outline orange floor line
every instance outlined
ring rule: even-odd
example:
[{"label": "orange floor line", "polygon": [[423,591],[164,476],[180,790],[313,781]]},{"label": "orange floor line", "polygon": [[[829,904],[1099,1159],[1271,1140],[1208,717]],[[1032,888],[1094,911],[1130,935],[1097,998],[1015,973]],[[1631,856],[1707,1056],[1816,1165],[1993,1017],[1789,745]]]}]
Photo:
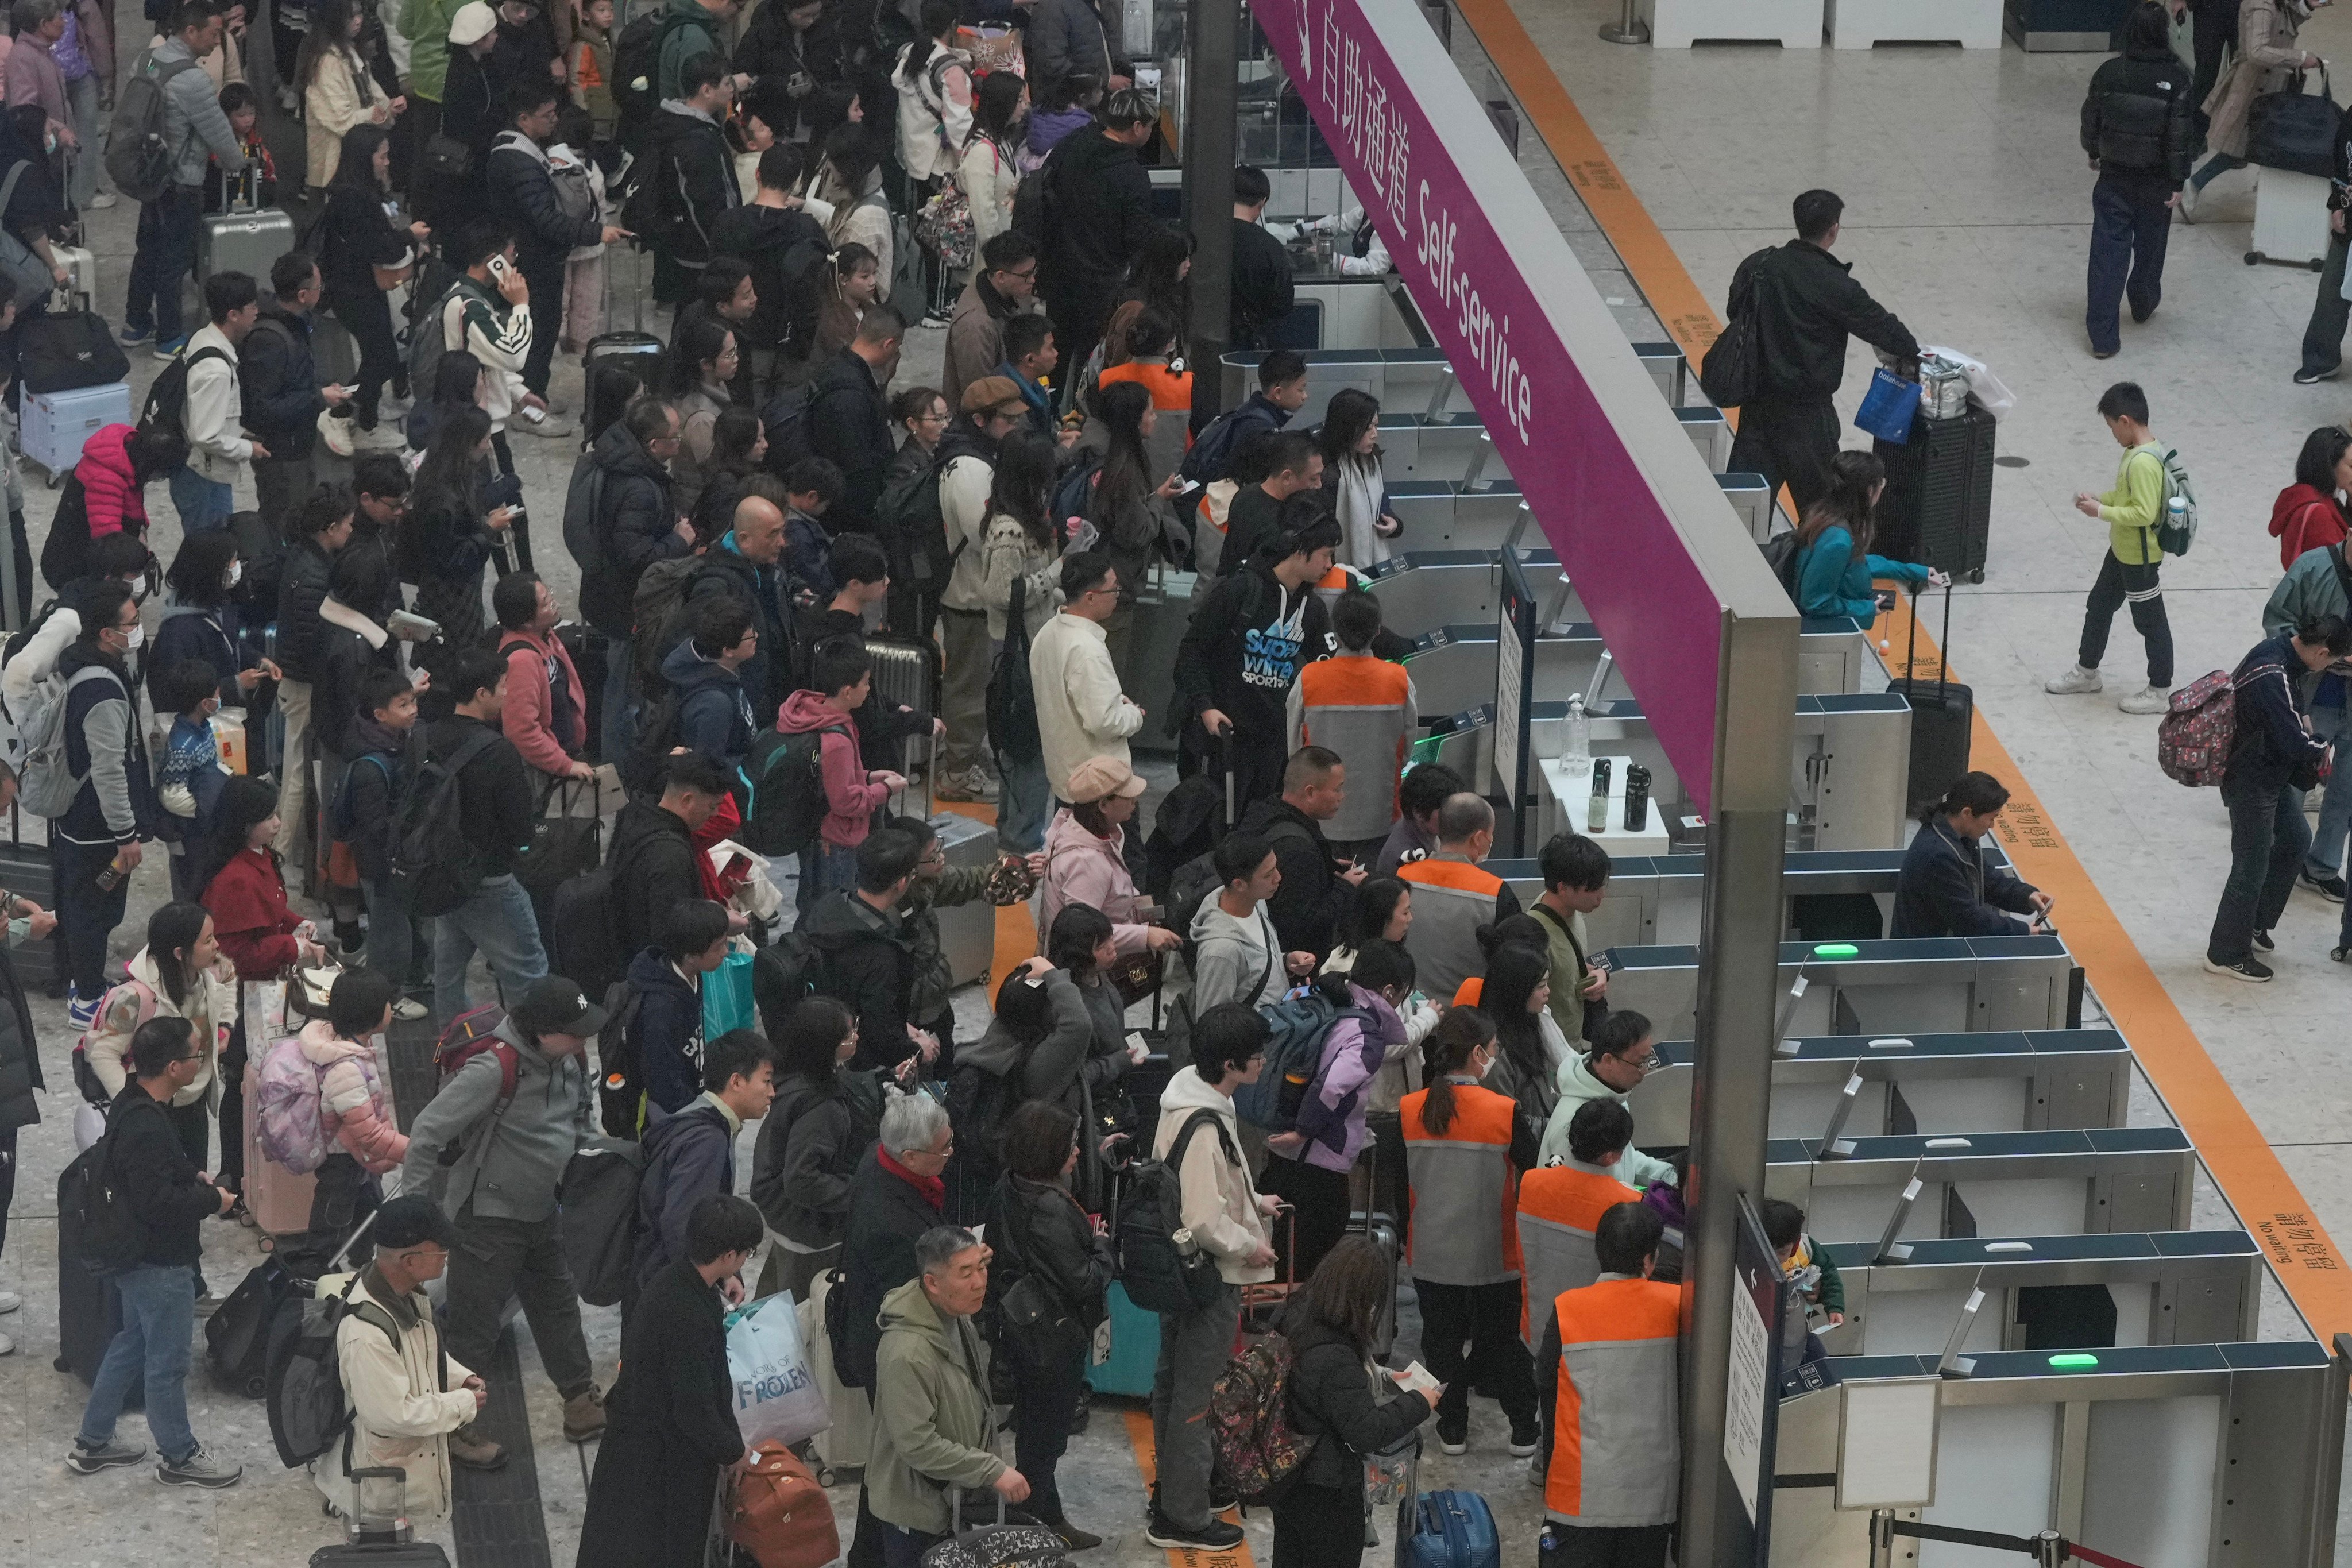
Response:
[{"label": "orange floor line", "polygon": [[[998,909],[996,916],[994,947],[987,987],[992,999],[995,985],[1014,968],[1038,952],[1034,912],[1027,902]],[[937,807],[992,826],[996,823],[995,806],[987,804],[941,803]]]},{"label": "orange floor line", "polygon": [[[2005,849],[2025,879],[2057,897],[2057,926],[2147,1074],[2192,1142],[2221,1192],[2268,1253],[2286,1290],[2322,1339],[2352,1330],[2352,1275],[2305,1197],[2111,909],[1979,710],[1973,723],[1971,762],[2001,780],[2013,793],[1998,828]],[[1720,331],[1718,319],[1506,0],[1454,0],[1532,124],[1574,185],[1667,331],[1695,366]],[[1902,647],[1912,633],[1910,600],[1906,595],[1879,635]],[[1940,664],[1940,648],[1922,629],[1916,670],[1932,678]]]},{"label": "orange floor line", "polygon": [[[1124,1411],[1123,1417],[1140,1475],[1147,1489],[1156,1482],[1156,1449],[1149,1407]],[[1166,1554],[1174,1568],[1254,1568],[1254,1556],[1245,1540],[1228,1552],[1208,1552],[1171,1549]]]}]

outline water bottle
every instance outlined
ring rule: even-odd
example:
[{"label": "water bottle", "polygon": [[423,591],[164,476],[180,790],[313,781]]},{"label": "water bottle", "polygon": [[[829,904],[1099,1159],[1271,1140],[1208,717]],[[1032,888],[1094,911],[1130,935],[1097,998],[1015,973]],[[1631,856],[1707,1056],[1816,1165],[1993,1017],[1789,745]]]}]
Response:
[{"label": "water bottle", "polygon": [[2188,531],[2188,502],[2185,497],[2175,493],[2167,500],[2166,534],[2176,540],[2185,537]]},{"label": "water bottle", "polygon": [[1591,793],[1587,812],[1587,832],[1598,833],[1605,829],[1606,824],[1612,764],[1609,758],[1593,759],[1591,773]]},{"label": "water bottle", "polygon": [[1591,760],[1591,726],[1581,692],[1571,695],[1568,704],[1567,740],[1564,764],[1571,772],[1584,767]]},{"label": "water bottle", "polygon": [[1626,776],[1626,798],[1622,823],[1626,831],[1637,833],[1646,829],[1652,776],[1648,769],[1638,763],[1629,766]]}]

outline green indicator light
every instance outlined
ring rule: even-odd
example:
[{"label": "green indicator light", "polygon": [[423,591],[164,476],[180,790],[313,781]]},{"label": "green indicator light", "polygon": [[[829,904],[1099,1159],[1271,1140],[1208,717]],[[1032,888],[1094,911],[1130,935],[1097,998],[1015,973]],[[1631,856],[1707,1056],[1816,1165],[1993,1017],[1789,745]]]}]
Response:
[{"label": "green indicator light", "polygon": [[2098,1358],[2094,1354],[2077,1352],[2053,1355],[2048,1359],[2048,1364],[2053,1368],[2067,1369],[2095,1368],[2098,1364]]},{"label": "green indicator light", "polygon": [[1832,943],[1815,946],[1813,952],[1815,957],[1827,959],[1837,958],[1852,958],[1858,955],[1858,947],[1851,943]]}]

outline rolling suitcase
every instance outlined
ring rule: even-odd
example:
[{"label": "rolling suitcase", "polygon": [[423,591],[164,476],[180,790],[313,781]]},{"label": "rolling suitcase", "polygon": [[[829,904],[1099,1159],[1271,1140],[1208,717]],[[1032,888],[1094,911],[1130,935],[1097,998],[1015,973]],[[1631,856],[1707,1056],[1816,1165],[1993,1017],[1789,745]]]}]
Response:
[{"label": "rolling suitcase", "polygon": [[811,1374],[824,1392],[832,1423],[808,1441],[819,1484],[829,1487],[864,1469],[870,1444],[874,1416],[863,1390],[842,1384],[836,1375],[831,1340],[824,1328],[827,1298],[839,1284],[840,1270],[828,1268],[809,1287],[808,1300],[798,1307],[801,1333]]},{"label": "rolling suitcase", "polygon": [[50,393],[27,390],[22,395],[19,430],[23,458],[47,471],[49,488],[57,488],[75,467],[88,440],[105,426],[132,422],[131,392],[127,382],[118,382]]},{"label": "rolling suitcase", "polygon": [[929,714],[940,711],[940,653],[938,645],[929,641],[876,634],[866,637],[866,647],[873,662],[873,690],[876,700],[891,706],[903,705]]},{"label": "rolling suitcase", "polygon": [[[1948,666],[1941,657],[1934,681],[1906,674],[1891,681],[1888,689],[1905,696],[1912,710],[1906,804],[1914,805],[1942,799],[1954,783],[1969,771],[1973,712],[1972,688],[1947,681]],[[1906,658],[1906,671],[1916,669],[1916,607],[1915,599],[1912,618],[1911,652]],[[1943,647],[1948,650],[1951,587],[1945,588]]]},{"label": "rolling suitcase", "polygon": [[[600,395],[597,371],[606,363],[615,363],[634,374],[641,388],[650,388],[656,382],[666,348],[661,339],[643,330],[643,303],[649,288],[641,275],[638,287],[631,289],[634,330],[607,331],[592,338],[582,352],[585,387],[581,430],[581,447],[584,450],[593,444],[593,437],[619,416],[620,409],[604,406],[607,400]],[[615,258],[609,250],[605,259],[605,317],[611,321],[610,281]]]},{"label": "rolling suitcase", "polygon": [[[260,1120],[254,1110],[262,1065],[271,1047],[290,1032],[284,1013],[282,983],[241,984],[246,1031],[247,1064],[244,1076],[246,1162],[243,1197],[263,1239],[264,1251],[274,1250],[278,1239],[307,1233],[316,1182],[315,1175],[295,1173],[268,1157],[260,1143]],[[269,1004],[268,992],[278,996],[274,1007]]]},{"label": "rolling suitcase", "polygon": [[[11,830],[6,839],[0,839],[0,888],[32,900],[46,910],[54,910],[57,904],[54,873],[47,845],[21,841],[21,819],[12,811]],[[50,938],[21,946],[7,954],[19,984],[31,992],[63,996],[63,973],[58,960],[58,941],[53,933]]]},{"label": "rolling suitcase", "polygon": [[121,1326],[121,1300],[111,1279],[91,1271],[82,1261],[79,1211],[74,1201],[69,1172],[59,1178],[58,1213],[58,1352],[52,1363],[56,1371],[72,1373],[86,1384],[93,1383],[111,1339]]},{"label": "rolling suitcase", "polygon": [[308,1560],[311,1568],[450,1568],[447,1555],[438,1544],[415,1540],[407,1517],[405,1471],[396,1468],[361,1468],[348,1473],[352,1485],[352,1515],[343,1516],[347,1542],[316,1550]]},{"label": "rolling suitcase", "polygon": [[1448,1489],[1423,1493],[1410,1492],[1401,1504],[1396,1554],[1397,1568],[1502,1568],[1500,1541],[1492,1512],[1484,1497],[1475,1492]]},{"label": "rolling suitcase", "polygon": [[70,276],[67,289],[68,295],[82,296],[85,309],[92,309],[99,295],[97,260],[92,250],[81,245],[53,245],[52,253],[58,262],[68,268]]},{"label": "rolling suitcase", "polygon": [[257,173],[250,160],[232,187],[225,187],[226,212],[205,215],[200,223],[196,272],[201,279],[224,271],[239,271],[250,275],[266,292],[272,266],[278,258],[295,248],[295,227],[291,216],[280,208],[257,209],[253,195]]},{"label": "rolling suitcase", "polygon": [[1981,583],[1988,557],[1990,495],[1994,477],[1995,420],[1990,412],[1972,405],[1955,418],[1915,417],[1909,442],[1898,446],[1878,441],[1874,449],[1887,469],[1886,484],[1875,511],[1876,552],[1894,559],[1927,563],[1973,583]]},{"label": "rolling suitcase", "polygon": [[585,741],[581,755],[592,759],[603,757],[604,700],[610,641],[605,635],[583,622],[561,622],[554,631],[571,657],[579,679],[580,691],[575,694],[582,704],[585,724]]}]

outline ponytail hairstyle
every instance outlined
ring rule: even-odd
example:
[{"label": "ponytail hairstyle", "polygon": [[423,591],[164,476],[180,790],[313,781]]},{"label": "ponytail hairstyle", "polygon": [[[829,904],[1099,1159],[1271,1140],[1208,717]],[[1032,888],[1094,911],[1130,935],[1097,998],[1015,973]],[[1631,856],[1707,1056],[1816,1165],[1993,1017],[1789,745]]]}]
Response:
[{"label": "ponytail hairstyle", "polygon": [[2011,796],[2008,788],[1988,773],[1971,771],[1958,778],[1940,799],[1927,802],[1916,807],[1916,820],[1924,826],[1963,810],[1982,815],[2000,810]]},{"label": "ponytail hairstyle", "polygon": [[1341,978],[1366,991],[1377,994],[1394,989],[1409,994],[1416,979],[1416,964],[1403,945],[1374,936],[1360,943],[1352,968]]},{"label": "ponytail hairstyle", "polygon": [[1859,450],[1840,451],[1832,463],[1832,489],[1807,509],[1796,531],[1798,548],[1808,548],[1831,526],[1843,526],[1853,538],[1853,553],[1858,557],[1867,553],[1873,542],[1873,492],[1886,479],[1885,464],[1872,453]]},{"label": "ponytail hairstyle", "polygon": [[1427,1132],[1442,1137],[1450,1126],[1454,1111],[1454,1088],[1446,1075],[1465,1071],[1473,1053],[1496,1040],[1496,1029],[1484,1012],[1474,1006],[1456,1006],[1448,1010],[1423,1042],[1425,1091],[1421,1120]]}]

